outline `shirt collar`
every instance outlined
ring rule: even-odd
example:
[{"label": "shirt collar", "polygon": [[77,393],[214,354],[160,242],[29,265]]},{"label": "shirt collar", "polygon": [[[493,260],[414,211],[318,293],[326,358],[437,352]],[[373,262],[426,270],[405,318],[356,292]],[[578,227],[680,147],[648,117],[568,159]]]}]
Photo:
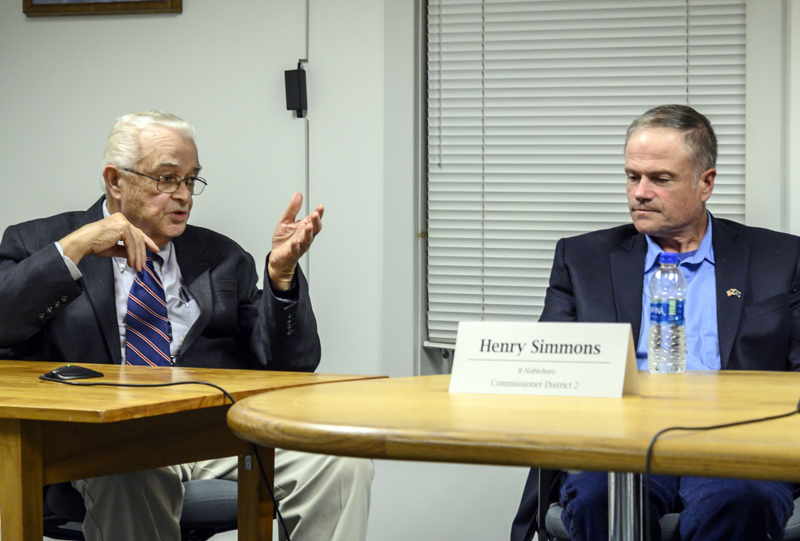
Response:
[{"label": "shirt collar", "polygon": [[[173,253],[174,255],[173,244],[170,240],[166,245],[162,247],[158,253],[158,256],[162,259],[161,268],[162,273],[167,272],[171,265],[173,264],[174,260]],[[107,199],[105,199],[102,206],[104,219],[111,215],[107,207]],[[127,260],[123,257],[114,257],[115,264],[120,267],[124,262],[127,266]]]},{"label": "shirt collar", "polygon": [[[697,250],[691,257],[685,259],[680,263],[700,265],[705,259],[713,265],[715,262],[712,241],[712,222],[710,214],[707,210],[708,222],[706,231]],[[645,272],[647,272],[657,265],[659,257],[663,250],[649,235],[645,235],[647,242],[648,248],[645,260]]]}]

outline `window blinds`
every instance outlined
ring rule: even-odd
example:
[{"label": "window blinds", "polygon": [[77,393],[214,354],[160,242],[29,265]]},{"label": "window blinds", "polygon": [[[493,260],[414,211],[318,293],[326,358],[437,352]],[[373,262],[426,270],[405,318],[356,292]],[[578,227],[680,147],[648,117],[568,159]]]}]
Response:
[{"label": "window blinds", "polygon": [[428,0],[428,252],[427,256],[428,345],[454,345],[458,321],[536,321],[542,310],[555,244],[559,238],[630,222],[626,203],[623,147],[626,128],[632,120],[653,106],[668,103],[688,103],[710,118],[719,139],[718,177],[708,208],[717,216],[744,221],[745,51],[745,0],[644,0],[640,1],[542,0],[512,1],[482,0]]}]

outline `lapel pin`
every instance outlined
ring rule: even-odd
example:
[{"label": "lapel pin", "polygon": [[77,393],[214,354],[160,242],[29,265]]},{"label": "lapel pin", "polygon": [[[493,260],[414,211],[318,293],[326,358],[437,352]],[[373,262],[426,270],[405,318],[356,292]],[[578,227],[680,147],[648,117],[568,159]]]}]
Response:
[{"label": "lapel pin", "polygon": [[726,291],[726,293],[728,297],[732,296],[736,296],[737,298],[741,298],[741,293],[738,289],[732,288]]}]

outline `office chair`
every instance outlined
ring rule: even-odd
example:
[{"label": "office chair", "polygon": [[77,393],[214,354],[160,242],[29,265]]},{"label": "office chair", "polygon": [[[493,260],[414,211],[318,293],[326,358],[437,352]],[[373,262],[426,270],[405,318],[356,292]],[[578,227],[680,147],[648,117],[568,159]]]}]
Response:
[{"label": "office chair", "polygon": [[[557,502],[553,503],[549,502],[550,496],[548,489],[543,491],[543,487],[549,487],[558,471],[552,470],[540,470],[539,477],[539,517],[544,516],[544,520],[539,520],[539,528],[538,532],[540,541],[570,541],[570,537],[561,520],[561,514],[563,509]],[[679,541],[679,513],[671,513],[663,516],[660,521],[662,541]],[[794,500],[794,513],[790,518],[786,527],[784,541],[800,541],[800,497]]]},{"label": "office chair", "polygon": [[[185,491],[181,525],[182,541],[205,541],[216,534],[237,528],[237,513],[238,487],[235,481],[215,479],[183,482]],[[61,483],[44,487],[44,535],[53,539],[84,541],[81,526],[86,513],[82,497],[69,483]]]}]

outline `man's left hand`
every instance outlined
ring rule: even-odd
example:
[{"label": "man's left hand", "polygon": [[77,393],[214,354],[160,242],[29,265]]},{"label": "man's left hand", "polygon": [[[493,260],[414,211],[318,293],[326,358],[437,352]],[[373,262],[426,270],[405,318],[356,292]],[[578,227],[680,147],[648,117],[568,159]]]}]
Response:
[{"label": "man's left hand", "polygon": [[268,266],[269,277],[272,285],[276,290],[285,291],[290,288],[298,261],[309,249],[316,235],[321,231],[322,225],[321,221],[325,206],[320,205],[310,214],[301,220],[295,221],[297,214],[301,209],[303,198],[302,194],[297,191],[292,198],[275,229],[272,242],[272,250],[269,257]]}]

